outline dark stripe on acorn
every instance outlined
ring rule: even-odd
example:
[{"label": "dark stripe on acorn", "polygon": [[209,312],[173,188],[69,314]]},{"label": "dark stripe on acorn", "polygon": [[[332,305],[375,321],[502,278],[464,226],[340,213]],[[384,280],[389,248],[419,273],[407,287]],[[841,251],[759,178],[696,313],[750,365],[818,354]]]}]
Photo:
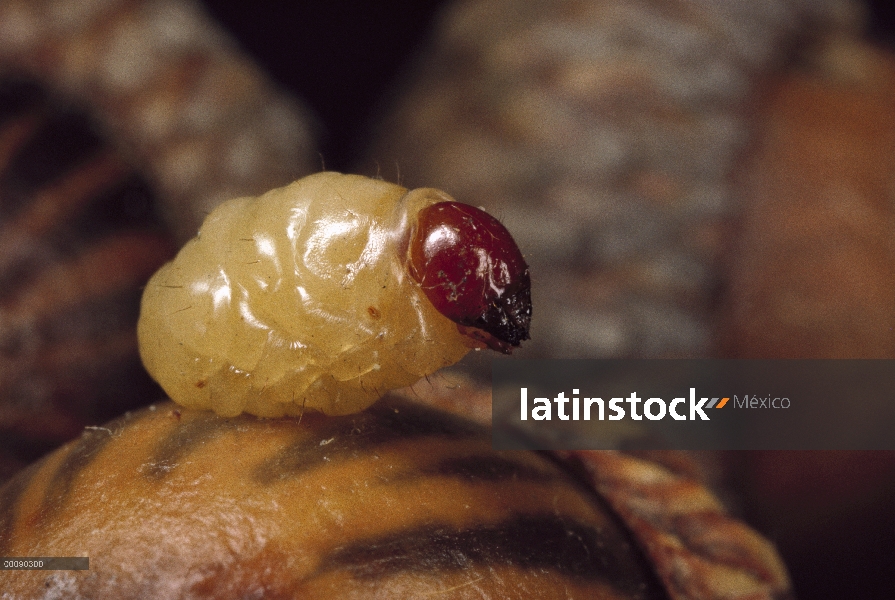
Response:
[{"label": "dark stripe on acorn", "polygon": [[73,482],[77,477],[102,451],[112,439],[111,428],[85,430],[81,436],[71,447],[53,474],[45,491],[40,516],[42,517],[38,524],[47,523],[52,515],[63,507]]},{"label": "dark stripe on acorn", "polygon": [[458,440],[484,435],[485,428],[463,419],[407,401],[387,396],[364,412],[346,416],[321,418],[314,430],[314,436],[303,435],[294,443],[257,467],[253,476],[256,481],[266,485],[339,460],[348,460],[364,454],[372,449],[389,443],[424,437],[442,437]]},{"label": "dark stripe on acorn", "polygon": [[568,517],[538,514],[516,516],[499,523],[460,529],[427,525],[422,527],[391,533],[378,538],[361,540],[336,550],[322,561],[320,571],[344,570],[357,579],[382,579],[404,572],[432,574],[465,570],[473,566],[489,567],[504,566],[535,570],[551,570],[569,577],[585,580],[601,580],[620,588],[630,579],[613,552],[612,541],[603,538],[598,530]]},{"label": "dark stripe on acorn", "polygon": [[467,456],[456,457],[452,456],[441,460],[431,467],[422,469],[421,473],[427,475],[434,475],[455,478],[472,483],[479,482],[523,481],[530,482],[551,482],[566,481],[555,474],[538,469],[530,465],[501,456],[476,454]]}]

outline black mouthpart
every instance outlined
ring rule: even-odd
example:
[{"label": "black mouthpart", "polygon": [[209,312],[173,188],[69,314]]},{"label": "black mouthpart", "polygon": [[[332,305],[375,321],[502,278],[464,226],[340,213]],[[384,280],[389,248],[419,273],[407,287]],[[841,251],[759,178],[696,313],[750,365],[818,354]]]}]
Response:
[{"label": "black mouthpart", "polygon": [[529,331],[532,312],[530,279],[526,271],[521,287],[514,293],[505,295],[492,302],[485,314],[471,322],[466,324],[484,331],[498,339],[517,348],[524,341],[530,339]]}]

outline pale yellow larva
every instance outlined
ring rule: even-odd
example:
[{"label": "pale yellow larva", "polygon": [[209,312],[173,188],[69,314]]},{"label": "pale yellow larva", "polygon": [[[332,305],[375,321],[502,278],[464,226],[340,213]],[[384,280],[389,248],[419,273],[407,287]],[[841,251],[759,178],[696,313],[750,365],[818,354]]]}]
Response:
[{"label": "pale yellow larva", "polygon": [[[427,292],[408,272],[408,246],[421,210],[434,205],[456,204],[446,193],[427,188],[411,190],[379,180],[324,171],[254,198],[239,198],[223,204],[208,216],[198,235],[150,280],[145,290],[138,329],[141,355],[149,372],[175,401],[188,407],[214,410],[223,416],[246,412],[263,416],[277,416],[315,409],[328,414],[345,414],[365,408],[389,389],[405,386],[457,360],[490,334],[461,325],[440,313],[427,298]],[[523,313],[526,340],[530,305]],[[528,286],[527,268],[518,254],[525,281]]]}]

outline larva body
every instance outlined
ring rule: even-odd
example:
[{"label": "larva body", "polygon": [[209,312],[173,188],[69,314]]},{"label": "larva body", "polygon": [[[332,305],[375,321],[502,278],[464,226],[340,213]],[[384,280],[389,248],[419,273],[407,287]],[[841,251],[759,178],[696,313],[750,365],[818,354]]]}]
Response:
[{"label": "larva body", "polygon": [[452,198],[434,189],[407,190],[399,185],[325,171],[255,198],[239,198],[224,204],[209,216],[197,237],[149,281],[144,294],[139,325],[141,355],[148,370],[175,401],[189,407],[211,409],[225,416],[246,412],[263,416],[298,414],[309,408],[330,414],[345,414],[366,408],[386,390],[401,387],[460,359],[473,343],[427,299],[424,288],[408,274],[407,250],[419,211]]}]

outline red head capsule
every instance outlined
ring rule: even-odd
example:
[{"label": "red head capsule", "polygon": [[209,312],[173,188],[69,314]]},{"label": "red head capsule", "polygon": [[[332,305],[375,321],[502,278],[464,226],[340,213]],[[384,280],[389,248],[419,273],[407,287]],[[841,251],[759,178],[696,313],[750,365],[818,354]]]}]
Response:
[{"label": "red head capsule", "polygon": [[421,210],[409,244],[409,273],[421,286],[428,299],[439,312],[458,324],[460,332],[496,350],[509,354],[513,347],[528,339],[531,316],[530,276],[527,264],[507,229],[496,219],[482,210],[457,202],[439,202]]}]

